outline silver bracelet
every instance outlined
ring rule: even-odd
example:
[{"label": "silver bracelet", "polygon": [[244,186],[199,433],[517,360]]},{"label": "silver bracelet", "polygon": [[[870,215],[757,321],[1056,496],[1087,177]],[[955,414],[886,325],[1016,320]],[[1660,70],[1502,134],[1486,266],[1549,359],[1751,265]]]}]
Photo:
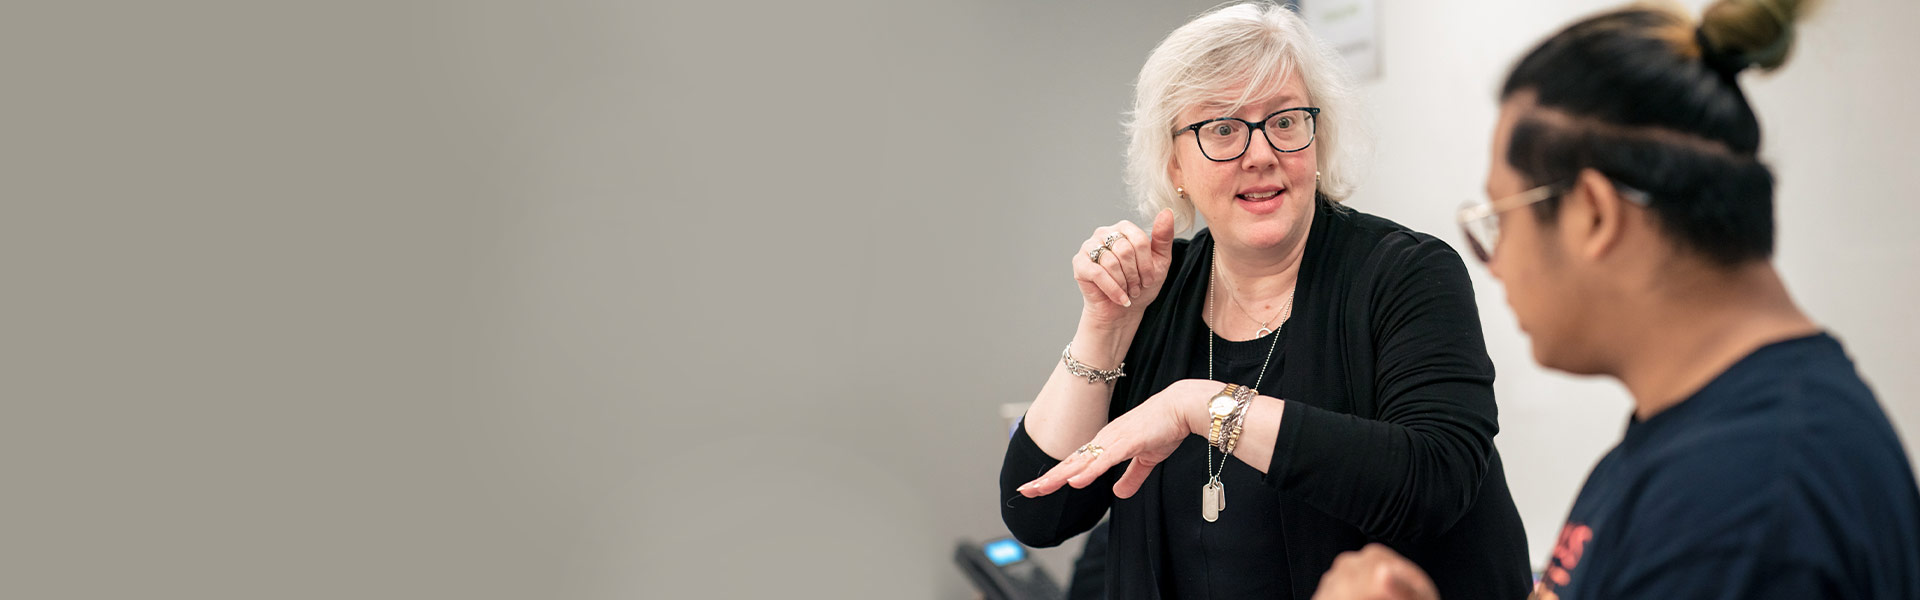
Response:
[{"label": "silver bracelet", "polygon": [[1112,370],[1100,370],[1079,362],[1071,356],[1071,344],[1069,343],[1063,351],[1062,358],[1068,372],[1072,375],[1085,378],[1090,383],[1109,383],[1125,375],[1122,371],[1125,365],[1124,361]]},{"label": "silver bracelet", "polygon": [[1242,385],[1233,395],[1237,403],[1235,407],[1223,421],[1222,429],[1227,431],[1221,437],[1220,443],[1216,447],[1220,449],[1224,455],[1230,456],[1236,447],[1241,433],[1243,429],[1244,419],[1254,397],[1258,394],[1257,390]]}]

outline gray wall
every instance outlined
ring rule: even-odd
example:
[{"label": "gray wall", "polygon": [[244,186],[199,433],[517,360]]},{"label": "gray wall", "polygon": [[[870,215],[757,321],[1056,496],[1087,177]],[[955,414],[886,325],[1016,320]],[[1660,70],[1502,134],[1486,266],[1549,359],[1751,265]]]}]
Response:
[{"label": "gray wall", "polygon": [[[0,133],[0,261],[6,281],[0,333],[0,461],[7,480],[0,518],[0,597],[385,598],[972,597],[949,560],[953,540],[997,534],[995,476],[1005,433],[998,406],[1031,399],[1071,331],[1078,303],[1065,260],[1091,228],[1123,217],[1119,123],[1139,61],[1165,33],[1211,2],[529,3],[423,2],[19,4],[0,17],[0,72],[8,73]],[[1916,17],[1910,2],[1834,5],[1785,75],[1754,87],[1784,184],[1781,264],[1810,309],[1843,335],[1899,420],[1917,422],[1906,299],[1915,296],[1911,153],[1920,125],[1900,104],[1919,90],[1902,62],[1920,53],[1891,29]],[[1386,1],[1385,78],[1368,85],[1381,150],[1354,205],[1445,236],[1451,208],[1479,187],[1496,73],[1549,28],[1605,3],[1501,1],[1462,6]],[[1566,380],[1533,368],[1491,281],[1480,294],[1502,380],[1503,450],[1539,557],[1587,466],[1617,433],[1625,401],[1610,384]],[[1071,547],[1042,554],[1059,575]],[[1435,101],[1457,120],[1431,119]]]}]

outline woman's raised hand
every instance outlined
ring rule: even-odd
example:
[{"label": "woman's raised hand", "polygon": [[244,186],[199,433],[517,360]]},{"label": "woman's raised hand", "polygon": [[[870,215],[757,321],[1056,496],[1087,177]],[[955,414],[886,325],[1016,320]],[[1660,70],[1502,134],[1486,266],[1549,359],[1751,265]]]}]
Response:
[{"label": "woman's raised hand", "polygon": [[1072,260],[1073,272],[1084,299],[1084,317],[1102,324],[1118,323],[1128,316],[1137,315],[1157,297],[1166,278],[1171,262],[1171,250],[1174,237],[1174,219],[1171,210],[1164,210],[1155,218],[1150,234],[1125,219],[1111,226],[1096,228],[1093,235],[1084,242]]}]

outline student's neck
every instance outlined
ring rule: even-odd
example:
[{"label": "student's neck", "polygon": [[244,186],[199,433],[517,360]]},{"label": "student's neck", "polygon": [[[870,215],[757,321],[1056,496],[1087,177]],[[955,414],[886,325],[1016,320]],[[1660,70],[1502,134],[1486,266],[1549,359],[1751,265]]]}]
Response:
[{"label": "student's neck", "polygon": [[1728,272],[1704,266],[1693,272],[1662,278],[1686,283],[1664,285],[1649,295],[1655,299],[1623,348],[1615,373],[1635,399],[1635,416],[1642,421],[1679,404],[1743,358],[1765,345],[1818,332],[1820,328],[1795,306],[1778,274],[1766,260]]}]

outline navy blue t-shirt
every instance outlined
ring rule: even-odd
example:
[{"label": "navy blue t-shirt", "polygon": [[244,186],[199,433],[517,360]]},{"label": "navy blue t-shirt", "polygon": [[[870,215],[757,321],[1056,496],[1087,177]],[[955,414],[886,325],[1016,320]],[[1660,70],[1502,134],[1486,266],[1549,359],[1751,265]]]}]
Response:
[{"label": "navy blue t-shirt", "polygon": [[1748,355],[1683,402],[1645,421],[1630,422],[1623,440],[1598,463],[1580,492],[1533,599],[1585,600],[1740,598],[1910,600],[1920,598],[1920,495],[1907,456],[1881,407],[1835,339],[1824,333],[1768,345]]}]

